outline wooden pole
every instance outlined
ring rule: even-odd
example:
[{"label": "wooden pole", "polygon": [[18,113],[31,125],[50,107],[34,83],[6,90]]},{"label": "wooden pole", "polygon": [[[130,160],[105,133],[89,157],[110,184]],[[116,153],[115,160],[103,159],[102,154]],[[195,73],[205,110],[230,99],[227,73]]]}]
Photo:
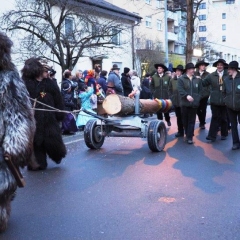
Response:
[{"label": "wooden pole", "polygon": [[[103,102],[102,106],[106,113],[110,115],[125,115],[134,114],[135,110],[135,99],[115,94],[111,94],[107,96]],[[170,110],[172,106],[172,103],[170,99],[153,99],[155,100],[149,99],[141,99],[139,100],[140,112],[141,114],[154,113],[155,113],[160,110],[163,112],[166,112]]]}]

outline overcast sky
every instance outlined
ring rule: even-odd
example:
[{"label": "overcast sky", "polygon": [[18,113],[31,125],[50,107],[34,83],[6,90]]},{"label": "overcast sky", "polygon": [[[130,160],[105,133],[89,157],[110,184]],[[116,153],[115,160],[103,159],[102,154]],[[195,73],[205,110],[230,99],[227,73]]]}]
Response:
[{"label": "overcast sky", "polygon": [[13,9],[15,1],[16,0],[3,0],[4,3],[2,3],[2,1],[1,0],[2,5],[1,3],[1,12],[3,12],[3,10],[8,10]]}]

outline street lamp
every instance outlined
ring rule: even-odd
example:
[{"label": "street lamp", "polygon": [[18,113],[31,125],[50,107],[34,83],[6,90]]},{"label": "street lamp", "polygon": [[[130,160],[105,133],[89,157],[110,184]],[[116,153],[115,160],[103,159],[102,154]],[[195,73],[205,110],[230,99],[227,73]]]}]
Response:
[{"label": "street lamp", "polygon": [[167,68],[169,63],[168,54],[168,30],[167,17],[168,19],[167,12],[167,0],[164,0],[164,16],[165,32],[165,65]]}]

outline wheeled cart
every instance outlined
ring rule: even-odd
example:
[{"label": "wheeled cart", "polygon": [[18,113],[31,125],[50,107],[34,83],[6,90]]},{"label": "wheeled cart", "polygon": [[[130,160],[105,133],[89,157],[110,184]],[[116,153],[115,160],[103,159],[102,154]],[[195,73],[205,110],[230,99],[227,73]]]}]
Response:
[{"label": "wheeled cart", "polygon": [[97,149],[101,148],[103,144],[106,137],[132,137],[147,138],[148,145],[150,149],[154,152],[159,152],[163,150],[166,144],[167,132],[166,127],[163,121],[157,120],[151,120],[147,118],[141,118],[139,114],[130,115],[124,116],[108,116],[107,118],[97,115],[91,113],[83,109],[83,111],[95,117],[96,119],[89,120],[85,126],[84,133],[84,139],[87,146],[91,149]]}]

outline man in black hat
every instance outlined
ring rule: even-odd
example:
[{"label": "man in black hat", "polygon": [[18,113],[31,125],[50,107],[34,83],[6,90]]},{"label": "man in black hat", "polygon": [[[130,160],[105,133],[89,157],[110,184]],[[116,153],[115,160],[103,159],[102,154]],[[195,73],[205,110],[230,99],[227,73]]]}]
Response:
[{"label": "man in black hat", "polygon": [[180,105],[181,105],[182,114],[182,118],[185,132],[188,144],[193,144],[193,140],[192,139],[194,134],[194,130],[197,110],[198,107],[200,102],[202,87],[202,81],[200,78],[196,78],[196,76],[194,76],[194,71],[195,67],[193,63],[188,63],[185,68],[185,72],[186,72],[183,76],[179,78],[178,83],[178,89],[181,99]]},{"label": "man in black hat", "polygon": [[[166,71],[168,71],[168,69],[164,64],[160,63],[161,64],[155,64],[154,66],[157,70],[157,72],[152,76],[152,80],[150,84],[150,89],[152,93],[154,98],[161,99],[168,99],[168,87],[171,77],[165,74]],[[170,112],[166,112],[165,114],[164,112],[164,116],[168,126],[172,126],[171,125],[169,113]],[[164,119],[163,118],[162,112],[160,111],[158,112],[157,113],[157,118],[160,120]]]},{"label": "man in black hat", "polygon": [[109,74],[107,81],[107,86],[110,87],[112,88],[110,89],[114,89],[115,93],[121,95],[123,95],[123,88],[119,74],[119,71],[120,69],[117,64],[113,64],[113,66],[110,73]]},{"label": "man in black hat", "polygon": [[184,135],[184,130],[183,126],[181,110],[180,103],[180,96],[178,90],[178,79],[182,76],[184,69],[182,65],[179,65],[175,68],[173,68],[174,73],[175,71],[175,76],[170,80],[169,85],[168,91],[169,93],[169,97],[171,100],[174,107],[175,112],[177,119],[178,132],[174,135],[177,137],[183,137]]},{"label": "man in black hat", "polygon": [[232,138],[233,143],[232,150],[235,150],[240,148],[240,141],[238,131],[238,122],[240,119],[240,72],[237,70],[240,70],[239,66],[237,61],[233,61],[229,63],[228,68],[228,72],[229,76],[224,79],[223,94],[223,100],[227,107],[227,109],[230,121],[231,122]]},{"label": "man in black hat", "polygon": [[[198,108],[197,113],[199,121],[199,126],[201,129],[205,129],[206,112],[208,101],[208,100],[210,93],[210,87],[208,86],[202,88],[202,97],[200,101],[200,104]],[[210,64],[202,60],[198,62],[197,62],[195,66],[196,70],[195,75],[197,78],[201,78],[202,80],[207,77],[208,74],[209,76],[209,72],[206,71],[206,67]]]},{"label": "man in black hat", "polygon": [[228,76],[227,71],[224,69],[228,67],[228,65],[224,59],[219,59],[212,65],[218,69],[214,72],[210,74],[202,81],[203,87],[208,86],[210,86],[210,100],[212,115],[208,136],[205,138],[213,143],[216,139],[217,134],[220,126],[221,129],[221,140],[225,140],[227,138],[228,132],[227,112],[225,104],[223,101],[222,91],[223,89],[223,83],[224,79]]},{"label": "man in black hat", "polygon": [[122,75],[121,80],[123,88],[124,96],[127,96],[132,92],[133,88],[131,82],[130,75],[129,77],[130,68],[126,67],[125,66],[124,71],[121,75]]}]

